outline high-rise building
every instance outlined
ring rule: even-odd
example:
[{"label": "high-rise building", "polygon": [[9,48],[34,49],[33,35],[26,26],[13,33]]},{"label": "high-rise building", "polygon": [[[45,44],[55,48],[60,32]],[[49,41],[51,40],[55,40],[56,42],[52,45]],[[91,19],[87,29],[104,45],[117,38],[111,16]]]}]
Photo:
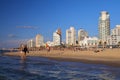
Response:
[{"label": "high-rise building", "polygon": [[57,31],[53,33],[53,42],[55,46],[60,45],[61,45],[61,40],[62,42],[61,38],[62,40],[61,35],[61,30],[59,28]]},{"label": "high-rise building", "polygon": [[111,35],[110,34],[110,17],[108,12],[104,11],[103,10],[100,14],[99,21],[99,37],[100,41],[104,42],[103,43],[107,41],[107,36]]},{"label": "high-rise building", "polygon": [[43,36],[39,34],[37,34],[36,37],[36,47],[39,47],[44,45]]},{"label": "high-rise building", "polygon": [[120,25],[116,25],[116,26],[113,30],[112,28],[112,32],[111,35],[107,37],[108,39],[107,38],[107,43],[110,45],[118,45],[118,44],[120,41]]},{"label": "high-rise building", "polygon": [[113,29],[112,30],[112,35],[117,35],[118,36],[119,35],[120,37],[120,25],[115,25],[117,26]]},{"label": "high-rise building", "polygon": [[76,29],[75,31],[74,27],[70,27],[70,29],[66,30],[66,44],[71,45],[75,45],[76,43]]},{"label": "high-rise building", "polygon": [[78,42],[82,40],[84,40],[85,37],[88,37],[88,33],[83,29],[79,29],[81,30],[78,30]]},{"label": "high-rise building", "polygon": [[35,43],[33,39],[29,40],[27,43],[27,47],[31,48],[34,47],[35,47]]}]

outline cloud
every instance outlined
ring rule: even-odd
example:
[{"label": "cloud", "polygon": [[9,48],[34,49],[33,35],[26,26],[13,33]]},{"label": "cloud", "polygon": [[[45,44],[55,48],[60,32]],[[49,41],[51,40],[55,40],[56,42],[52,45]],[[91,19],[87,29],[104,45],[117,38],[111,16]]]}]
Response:
[{"label": "cloud", "polygon": [[7,43],[14,44],[26,44],[29,39],[20,39],[18,40],[11,40],[7,41]]},{"label": "cloud", "polygon": [[8,34],[8,36],[9,38],[13,38],[18,37],[14,34]]},{"label": "cloud", "polygon": [[16,28],[20,28],[27,29],[37,29],[39,27],[31,26],[16,26]]}]

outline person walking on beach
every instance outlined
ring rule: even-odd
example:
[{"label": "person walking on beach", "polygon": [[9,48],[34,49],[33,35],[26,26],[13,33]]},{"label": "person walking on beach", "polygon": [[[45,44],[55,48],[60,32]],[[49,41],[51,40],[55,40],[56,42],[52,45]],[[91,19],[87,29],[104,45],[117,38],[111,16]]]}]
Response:
[{"label": "person walking on beach", "polygon": [[26,44],[22,49],[22,52],[21,59],[24,60],[26,59],[26,53],[28,52],[29,53],[27,46]]}]

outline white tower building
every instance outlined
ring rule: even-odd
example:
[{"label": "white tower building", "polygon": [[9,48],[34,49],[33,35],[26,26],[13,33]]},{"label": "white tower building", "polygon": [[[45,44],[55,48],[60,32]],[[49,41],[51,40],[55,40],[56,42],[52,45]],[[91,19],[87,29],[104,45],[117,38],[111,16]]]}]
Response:
[{"label": "white tower building", "polygon": [[85,37],[88,37],[88,33],[83,29],[79,29],[81,30],[78,30],[78,42],[82,40],[84,40]]},{"label": "white tower building", "polygon": [[53,33],[53,42],[55,46],[61,45],[61,40],[62,42],[61,37],[61,30],[59,28],[57,31]]},{"label": "white tower building", "polygon": [[76,43],[76,29],[75,31],[74,27],[70,27],[70,29],[66,30],[66,44],[71,45],[75,45]]},{"label": "white tower building", "polygon": [[111,35],[110,34],[110,18],[108,12],[104,11],[102,11],[99,18],[99,38],[103,43],[107,41],[107,36]]},{"label": "white tower building", "polygon": [[30,48],[35,47],[35,43],[33,39],[32,39],[27,42],[27,46]]},{"label": "white tower building", "polygon": [[36,47],[38,47],[43,46],[44,42],[43,40],[43,36],[39,34],[37,34],[36,37]]}]

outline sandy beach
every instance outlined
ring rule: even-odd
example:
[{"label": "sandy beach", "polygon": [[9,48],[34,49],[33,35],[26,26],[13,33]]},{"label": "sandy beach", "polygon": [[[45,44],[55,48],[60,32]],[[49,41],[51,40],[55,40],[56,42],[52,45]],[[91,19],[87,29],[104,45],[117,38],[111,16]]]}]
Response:
[{"label": "sandy beach", "polygon": [[[99,64],[103,64],[113,66],[120,67],[120,49],[106,49],[104,50],[96,53],[93,51],[80,51],[66,50],[62,51],[58,50],[52,50],[49,52],[45,51],[47,50],[35,51],[30,51],[28,54],[27,52],[27,56],[34,56],[45,57],[51,59],[66,61],[74,61],[88,63]],[[4,55],[11,56],[21,56],[22,53],[18,52],[10,52],[8,53],[4,53]]]}]

